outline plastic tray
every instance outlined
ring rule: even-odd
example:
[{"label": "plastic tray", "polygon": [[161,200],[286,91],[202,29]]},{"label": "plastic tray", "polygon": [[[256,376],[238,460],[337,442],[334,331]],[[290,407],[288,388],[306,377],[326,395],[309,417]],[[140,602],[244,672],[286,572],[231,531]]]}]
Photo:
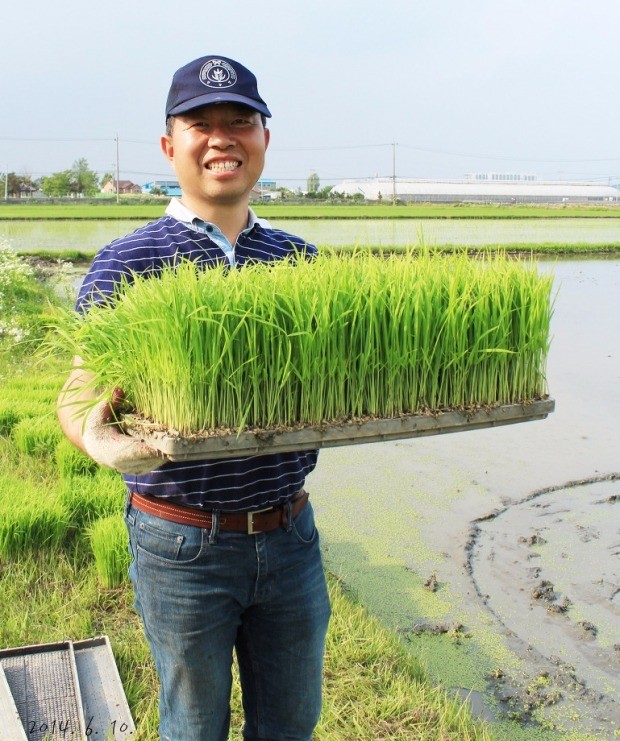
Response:
[{"label": "plastic tray", "polygon": [[131,417],[126,418],[124,428],[127,433],[144,441],[162,452],[172,461],[201,460],[278,453],[409,438],[465,431],[543,419],[555,409],[554,399],[547,398],[523,403],[502,405],[496,407],[462,411],[448,411],[435,414],[407,415],[394,419],[375,419],[359,422],[355,421],[289,430],[260,430],[251,432],[218,434],[185,438],[161,431],[150,431]]},{"label": "plastic tray", "polygon": [[69,641],[0,650],[0,729],[0,737],[17,741],[24,739],[39,741],[46,739],[98,739],[102,741],[127,739],[136,731],[107,636],[75,642]]}]

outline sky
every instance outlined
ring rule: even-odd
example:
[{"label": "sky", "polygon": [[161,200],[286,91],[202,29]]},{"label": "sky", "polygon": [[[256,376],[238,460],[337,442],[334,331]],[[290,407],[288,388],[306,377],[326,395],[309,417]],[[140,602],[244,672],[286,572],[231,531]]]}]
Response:
[{"label": "sky", "polygon": [[174,71],[194,58],[214,53],[236,59],[257,74],[260,92],[271,110],[271,141],[263,176],[291,189],[304,188],[309,174],[316,171],[322,185],[362,177],[461,178],[470,172],[532,174],[541,179],[620,183],[620,2],[616,0],[468,0],[180,0],[107,0],[91,3],[62,0],[7,1],[1,15],[0,64],[0,170],[37,177],[69,168],[83,156],[97,173],[116,172],[117,150],[121,177],[139,184],[172,176],[158,144],[164,125],[164,104]]}]

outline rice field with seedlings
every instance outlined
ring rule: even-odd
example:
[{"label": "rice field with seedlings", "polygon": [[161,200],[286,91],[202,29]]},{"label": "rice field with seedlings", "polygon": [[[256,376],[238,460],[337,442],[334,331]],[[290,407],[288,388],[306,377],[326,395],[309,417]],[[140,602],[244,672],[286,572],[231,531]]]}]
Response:
[{"label": "rice field with seedlings", "polygon": [[[618,217],[618,205],[562,204],[555,205],[541,204],[486,204],[464,203],[443,204],[437,203],[402,203],[395,206],[390,203],[340,203],[263,202],[251,205],[259,217],[270,219],[341,219],[380,218],[386,220],[414,218],[499,218],[510,219],[533,218],[564,218],[587,217],[593,218]],[[58,202],[0,203],[0,220],[86,220],[135,219],[144,221],[158,218],[163,214],[168,203],[168,198],[139,201],[135,198],[124,196],[118,205],[113,198],[95,203]]]},{"label": "rice field with seedlings", "polygon": [[[122,513],[126,493],[119,475],[95,466],[56,433],[54,408],[70,357],[33,361],[32,346],[17,345],[18,339],[14,334],[1,336],[0,395],[0,589],[0,648],[87,638],[108,634],[137,729],[136,741],[155,741],[158,737],[157,678],[141,624],[132,606],[133,596],[127,577],[128,553]],[[324,710],[314,738],[322,741],[357,739],[485,740],[491,737],[486,725],[473,720],[467,704],[430,683],[422,666],[400,642],[398,638],[373,619],[337,579],[329,576],[333,615],[326,649]],[[242,712],[238,676],[235,670],[231,739],[241,739]],[[38,294],[42,313],[52,299],[33,275],[27,290]]]},{"label": "rice field with seedlings", "polygon": [[102,587],[108,589],[121,586],[126,579],[130,563],[130,558],[127,546],[127,532],[123,520],[116,514],[98,518],[88,530],[88,534],[94,558],[96,570]]},{"label": "rice field with seedlings", "polygon": [[60,318],[53,342],[81,357],[97,388],[124,390],[128,404],[145,418],[185,436],[212,430],[276,429],[444,411],[497,406],[540,398],[546,394],[545,364],[549,345],[552,276],[540,276],[532,263],[512,260],[503,255],[488,255],[473,261],[465,253],[446,255],[426,251],[418,255],[325,254],[316,259],[253,265],[236,272],[220,267],[202,272],[190,264],[164,270],[157,280],[139,276],[106,304],[94,306],[84,317],[68,312]]}]

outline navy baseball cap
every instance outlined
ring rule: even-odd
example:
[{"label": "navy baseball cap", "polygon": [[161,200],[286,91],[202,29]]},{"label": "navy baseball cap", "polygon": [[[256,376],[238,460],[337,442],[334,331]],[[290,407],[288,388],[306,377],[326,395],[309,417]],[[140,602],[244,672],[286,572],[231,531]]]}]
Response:
[{"label": "navy baseball cap", "polygon": [[266,116],[271,118],[271,113],[258,93],[256,76],[240,63],[226,57],[213,55],[200,58],[189,63],[175,72],[166,103],[166,117],[182,114],[204,105],[226,102],[239,103],[248,106]]}]

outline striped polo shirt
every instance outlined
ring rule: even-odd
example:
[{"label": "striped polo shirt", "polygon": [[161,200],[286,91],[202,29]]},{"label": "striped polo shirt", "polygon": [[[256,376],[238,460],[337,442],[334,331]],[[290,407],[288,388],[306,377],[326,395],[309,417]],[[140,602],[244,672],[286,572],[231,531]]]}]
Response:
[{"label": "striped polo shirt", "polygon": [[[156,276],[165,266],[174,266],[181,260],[189,259],[206,268],[223,262],[240,269],[246,262],[267,262],[285,258],[294,253],[316,254],[316,248],[298,237],[270,227],[264,220],[258,220],[250,210],[248,225],[239,236],[233,249],[215,225],[202,221],[177,201],[173,201],[164,216],[109,244],[97,254],[81,286],[76,303],[76,310],[85,311],[91,301],[99,302],[111,295],[122,278],[131,281],[132,272]],[[211,510],[240,511],[277,505],[286,501],[304,485],[305,478],[315,467],[319,451],[307,451],[203,461],[170,462],[145,475],[122,475],[129,490],[164,498],[177,503]]]}]

